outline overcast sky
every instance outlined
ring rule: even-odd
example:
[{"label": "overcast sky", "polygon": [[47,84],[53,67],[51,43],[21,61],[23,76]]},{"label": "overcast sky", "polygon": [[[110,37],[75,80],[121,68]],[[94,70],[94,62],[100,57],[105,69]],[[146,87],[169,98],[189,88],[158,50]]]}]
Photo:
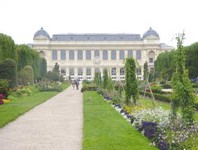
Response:
[{"label": "overcast sky", "polygon": [[185,32],[186,36],[184,43],[184,45],[189,45],[198,41],[198,13],[197,0],[1,0],[0,5],[0,32],[8,35],[12,37],[16,44],[25,44],[33,42],[34,33],[42,27],[48,32],[50,36],[61,33],[133,33],[142,35],[151,27],[159,33],[161,43],[165,43],[174,46],[176,45],[175,37],[177,33]]}]

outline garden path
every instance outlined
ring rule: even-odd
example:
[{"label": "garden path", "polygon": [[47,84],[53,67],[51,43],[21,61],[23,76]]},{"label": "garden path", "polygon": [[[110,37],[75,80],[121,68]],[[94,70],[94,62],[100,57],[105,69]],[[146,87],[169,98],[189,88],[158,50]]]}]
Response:
[{"label": "garden path", "polygon": [[[78,90],[74,90],[72,86],[70,86],[64,91],[40,105],[31,110],[12,122],[0,129],[0,149],[3,150],[81,150],[82,144],[82,125],[83,119],[82,104],[82,93]],[[81,90],[81,84],[80,87]]]}]

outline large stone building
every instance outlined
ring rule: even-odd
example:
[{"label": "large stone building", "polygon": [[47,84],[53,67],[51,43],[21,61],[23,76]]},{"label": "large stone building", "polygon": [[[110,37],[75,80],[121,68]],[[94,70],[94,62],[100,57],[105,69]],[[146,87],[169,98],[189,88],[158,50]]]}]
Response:
[{"label": "large stone building", "polygon": [[44,57],[47,61],[47,67],[48,71],[53,69],[56,62],[59,64],[61,73],[63,75],[67,78],[67,77],[76,78],[78,77],[82,79],[92,80],[94,78],[95,72],[100,72],[103,76],[103,71],[106,67],[109,71],[113,80],[124,80],[124,59],[131,56],[137,60],[138,69],[137,70],[137,76],[139,79],[143,79],[143,67],[145,62],[148,62],[149,69],[154,69],[154,62],[159,54],[159,53],[173,49],[173,47],[160,43],[160,39],[159,35],[156,31],[151,28],[142,35],[142,38],[140,34],[54,34],[52,37],[42,28],[34,34],[32,48],[38,51],[41,57]]}]

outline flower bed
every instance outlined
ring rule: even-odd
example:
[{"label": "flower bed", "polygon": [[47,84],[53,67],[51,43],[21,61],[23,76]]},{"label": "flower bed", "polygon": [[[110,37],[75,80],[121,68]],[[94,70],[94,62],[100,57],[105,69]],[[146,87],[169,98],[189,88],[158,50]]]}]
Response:
[{"label": "flower bed", "polygon": [[187,149],[198,148],[198,127],[197,123],[191,124],[191,125],[186,123],[182,120],[180,116],[175,120],[173,122],[170,118],[170,111],[162,109],[161,107],[148,108],[136,109],[130,113],[128,113],[125,109],[120,106],[122,105],[116,104],[118,105],[114,105],[114,107],[117,111],[121,113],[121,115],[129,121],[132,125],[133,126],[142,133],[142,134],[150,139],[152,144],[156,146],[161,150],[176,149]]}]

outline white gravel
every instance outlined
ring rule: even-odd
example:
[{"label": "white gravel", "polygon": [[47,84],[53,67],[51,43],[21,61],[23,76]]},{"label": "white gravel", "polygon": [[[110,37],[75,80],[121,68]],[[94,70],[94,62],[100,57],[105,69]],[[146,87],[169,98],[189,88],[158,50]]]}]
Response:
[{"label": "white gravel", "polygon": [[81,150],[82,144],[82,121],[83,117],[82,106],[82,93],[78,90],[74,90],[71,86],[66,90],[64,91],[28,112],[14,121],[10,123],[4,127],[0,129],[0,150]]}]

